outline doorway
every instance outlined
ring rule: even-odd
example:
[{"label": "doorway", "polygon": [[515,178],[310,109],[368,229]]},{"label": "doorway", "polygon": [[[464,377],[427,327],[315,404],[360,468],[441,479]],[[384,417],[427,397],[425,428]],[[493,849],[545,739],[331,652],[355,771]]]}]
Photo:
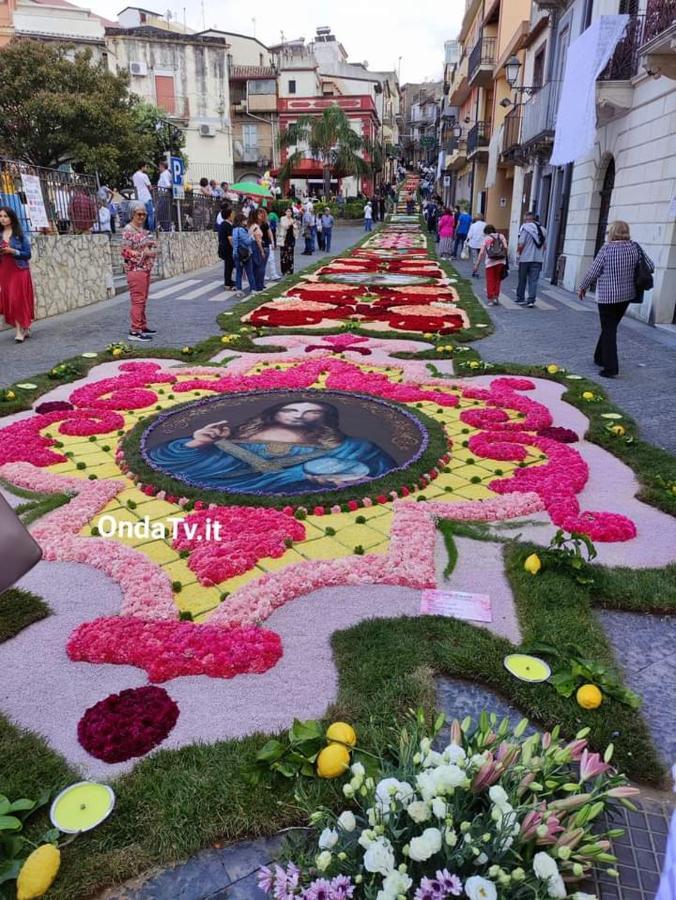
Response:
[{"label": "doorway", "polygon": [[594,258],[604,243],[607,229],[613,189],[615,180],[615,167],[614,158],[611,157],[608,162],[602,185],[601,192],[598,224],[596,238],[594,253]]}]

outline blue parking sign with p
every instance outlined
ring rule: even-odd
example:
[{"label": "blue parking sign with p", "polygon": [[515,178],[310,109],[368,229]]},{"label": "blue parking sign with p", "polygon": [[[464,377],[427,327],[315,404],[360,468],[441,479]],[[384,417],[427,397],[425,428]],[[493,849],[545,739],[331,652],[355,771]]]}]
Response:
[{"label": "blue parking sign with p", "polygon": [[171,165],[172,183],[176,186],[180,186],[183,184],[184,168],[184,164],[181,157],[171,156]]}]

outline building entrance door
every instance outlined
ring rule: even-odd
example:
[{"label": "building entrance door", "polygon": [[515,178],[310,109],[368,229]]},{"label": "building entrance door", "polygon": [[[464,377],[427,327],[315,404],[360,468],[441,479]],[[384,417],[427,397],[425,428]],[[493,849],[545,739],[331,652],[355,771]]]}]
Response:
[{"label": "building entrance door", "polygon": [[601,191],[601,201],[596,239],[595,245],[594,256],[596,255],[605,241],[612,195],[615,178],[615,166],[614,159],[611,158],[607,166]]}]

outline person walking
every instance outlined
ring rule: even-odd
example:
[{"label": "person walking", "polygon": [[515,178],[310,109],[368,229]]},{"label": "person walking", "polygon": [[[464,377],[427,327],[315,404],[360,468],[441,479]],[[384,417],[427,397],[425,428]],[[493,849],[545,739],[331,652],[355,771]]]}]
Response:
[{"label": "person walking", "polygon": [[316,231],[317,243],[319,251],[324,252],[325,246],[323,230],[322,214],[320,212],[315,214]]},{"label": "person walking", "polygon": [[161,231],[168,232],[172,230],[172,218],[171,214],[172,208],[173,191],[172,178],[167,161],[162,160],[159,164],[160,172],[157,185],[157,196],[158,200],[157,209],[157,217]]},{"label": "person walking", "polygon": [[260,207],[258,211],[258,219],[259,225],[263,234],[263,242],[265,253],[265,258],[264,281],[276,281],[281,278],[277,270],[275,257],[276,241],[276,228],[274,230],[266,209]]},{"label": "person walking", "polygon": [[448,208],[445,208],[438,224],[439,246],[439,255],[441,259],[450,257],[453,249],[454,221],[453,215]]},{"label": "person walking", "polygon": [[603,377],[614,378],[619,372],[617,345],[617,329],[630,303],[640,303],[648,286],[639,282],[648,274],[655,271],[654,263],[639,244],[631,240],[630,229],[626,222],[619,220],[609,224],[606,243],[602,246],[580,284],[577,296],[583,301],[587,291],[596,281],[596,295],[601,327],[601,332],[594,354],[594,363],[602,369],[599,374]]},{"label": "person walking", "polygon": [[299,236],[300,228],[298,221],[294,218],[292,209],[288,208],[280,220],[278,230],[278,245],[280,248],[280,267],[283,276],[293,273],[294,269],[294,255],[296,239]]},{"label": "person walking", "polygon": [[371,232],[373,225],[373,215],[371,202],[367,200],[364,210],[364,230],[367,232]]},{"label": "person walking", "polygon": [[386,195],[384,192],[380,194],[378,200],[379,216],[381,221],[385,222],[386,208]]},{"label": "person walking", "polygon": [[30,337],[30,327],[34,319],[34,293],[29,264],[31,257],[31,242],[24,233],[16,212],[11,206],[0,206],[0,313],[7,324],[15,328],[15,343],[23,343],[26,337]]},{"label": "person walking", "polygon": [[224,288],[232,291],[235,287],[232,277],[234,268],[233,247],[233,227],[234,211],[229,205],[223,204],[220,215],[221,221],[218,227],[218,254],[224,263]]},{"label": "person walking", "polygon": [[[516,303],[526,307],[535,307],[538,281],[541,273],[546,247],[546,231],[539,223],[535,214],[531,212],[526,214],[524,222],[519,232],[517,246],[518,276],[518,283],[516,291]],[[526,287],[528,287],[528,298],[526,298]]]},{"label": "person walking", "polygon": [[255,290],[262,291],[264,287],[264,280],[266,261],[265,247],[263,237],[263,231],[259,223],[258,212],[260,211],[252,209],[247,220],[249,236],[253,238],[254,243],[252,248],[253,254],[253,266]]},{"label": "person walking", "polygon": [[476,274],[482,259],[485,259],[486,292],[488,306],[499,306],[499,299],[501,283],[507,260],[507,242],[504,236],[496,231],[494,226],[487,224],[484,229],[485,238],[473,270]]},{"label": "person walking", "polygon": [[302,232],[305,244],[302,255],[313,255],[313,230],[314,216],[311,205],[308,205],[302,215]]},{"label": "person walking", "polygon": [[247,294],[255,290],[255,280],[253,260],[253,251],[254,239],[250,236],[246,226],[246,221],[243,213],[239,212],[234,216],[232,242],[236,276],[236,287],[239,297],[244,296],[242,274],[246,273],[249,289]]},{"label": "person walking", "polygon": [[146,204],[137,200],[130,204],[131,221],[123,228],[121,253],[130,295],[130,313],[131,323],[128,337],[130,341],[141,342],[150,342],[156,331],[147,326],[146,311],[151,275],[157,252],[157,244],[153,235],[144,227],[147,216]]},{"label": "person walking", "polygon": [[[482,216],[475,216],[472,224],[468,232],[467,243],[470,250],[472,265],[476,266],[477,261],[485,236],[484,231],[486,224]],[[472,271],[472,277],[479,278],[478,272]]]},{"label": "person walking", "polygon": [[466,211],[461,211],[458,217],[455,233],[455,237],[452,258],[457,259],[467,239],[472,221],[471,215]]},{"label": "person walking", "polygon": [[327,254],[331,252],[332,233],[335,221],[329,207],[325,207],[321,216],[324,239],[324,249]]},{"label": "person walking", "polygon": [[132,177],[132,180],[138,201],[144,204],[146,211],[145,227],[150,231],[155,231],[155,215],[151,192],[151,183],[147,173],[145,163],[141,163]]}]

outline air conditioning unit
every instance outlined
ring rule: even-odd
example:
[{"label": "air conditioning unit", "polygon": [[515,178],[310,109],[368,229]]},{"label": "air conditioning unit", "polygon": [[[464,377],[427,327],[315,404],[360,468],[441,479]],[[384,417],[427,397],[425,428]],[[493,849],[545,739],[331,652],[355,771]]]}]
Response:
[{"label": "air conditioning unit", "polygon": [[146,62],[130,62],[129,69],[131,74],[137,76],[146,76],[148,72],[148,68]]},{"label": "air conditioning unit", "polygon": [[247,112],[247,102],[246,98],[235,105],[235,111],[240,112]]},{"label": "air conditioning unit", "polygon": [[212,124],[208,123],[201,123],[199,126],[199,133],[201,137],[212,137],[216,135],[216,126]]}]

